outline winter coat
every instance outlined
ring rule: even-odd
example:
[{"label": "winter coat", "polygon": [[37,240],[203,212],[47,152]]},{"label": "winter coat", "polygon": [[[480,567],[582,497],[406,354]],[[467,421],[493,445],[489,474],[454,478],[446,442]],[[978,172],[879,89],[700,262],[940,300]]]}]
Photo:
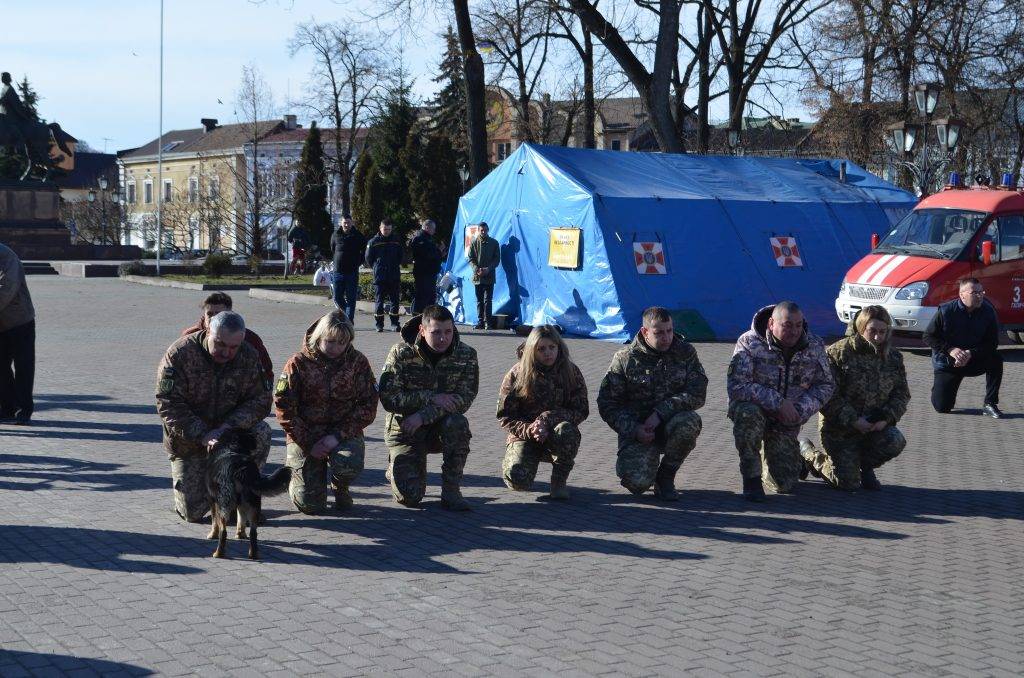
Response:
[{"label": "winter coat", "polygon": [[307,453],[323,436],[332,435],[341,440],[362,436],[364,429],[375,420],[378,402],[376,378],[366,357],[350,345],[340,357],[330,359],[318,350],[308,347],[308,338],[317,325],[316,321],[306,331],[301,350],[288,360],[275,386],[274,401],[276,416],[290,443],[294,443]]},{"label": "winter coat", "polygon": [[367,244],[367,238],[354,227],[347,233],[339,229],[332,234],[331,241],[332,254],[335,273],[344,274],[357,273],[364,260]]},{"label": "winter coat", "polygon": [[369,240],[366,250],[365,261],[367,265],[372,268],[374,282],[396,283],[400,282],[400,266],[403,256],[403,247],[397,235],[393,231],[392,234],[386,237],[379,233]]},{"label": "winter coat", "polygon": [[201,442],[208,431],[222,425],[247,430],[269,415],[271,404],[271,381],[265,378],[256,349],[244,341],[232,361],[222,364],[215,363],[206,346],[208,334],[205,330],[181,338],[169,347],[158,368],[156,396],[157,410],[163,422],[163,437],[165,449],[172,455],[181,456],[203,452]]},{"label": "winter coat", "polygon": [[[252,346],[257,351],[262,369],[266,379],[272,382],[275,375],[273,365],[267,349],[258,334],[246,327],[244,342]],[[206,329],[205,315],[198,323],[183,330],[181,334],[182,337],[202,331]]]},{"label": "winter coat", "polygon": [[786,426],[776,423],[776,427],[795,434],[803,424],[827,402],[836,388],[823,343],[819,338],[809,333],[805,321],[803,334],[794,348],[790,359],[786,360],[782,348],[768,330],[767,324],[775,306],[761,308],[754,316],[750,330],[741,335],[736,344],[728,370],[727,387],[730,403],[749,402],[759,405],[770,414],[778,411],[784,399],[792,401],[801,420],[799,425]]},{"label": "winter coat", "polygon": [[[530,440],[526,430],[533,422],[540,420],[551,430],[559,423],[568,422],[578,426],[589,416],[589,404],[586,384],[583,374],[575,364],[570,363],[570,369],[573,375],[573,383],[563,383],[555,378],[557,364],[549,368],[538,365],[534,393],[528,399],[521,396],[516,389],[519,380],[520,364],[516,363],[506,374],[500,387],[497,405],[497,417],[501,426],[508,431],[507,443]],[[523,348],[522,344],[518,351],[521,358]],[[558,361],[565,360],[560,354]]]},{"label": "winter coat", "polygon": [[[474,272],[473,279],[474,284],[493,285],[496,281],[496,270],[500,263],[500,247],[496,239],[489,237],[478,237],[472,241],[469,251],[468,260]],[[488,268],[487,273],[481,275],[478,272],[480,268]]]},{"label": "winter coat", "polygon": [[613,357],[608,371],[602,381],[597,399],[599,413],[602,419],[620,435],[620,441],[633,439],[637,428],[655,411],[664,423],[680,412],[697,410],[705,404],[706,390],[708,380],[695,350],[682,336],[677,334],[668,350],[663,353],[652,349],[638,332],[629,346],[618,351]]},{"label": "winter coat", "polygon": [[853,425],[862,416],[874,421],[884,420],[894,426],[906,412],[911,396],[901,353],[890,346],[890,336],[877,348],[855,332],[854,325],[855,315],[849,325],[847,336],[826,348],[836,386],[833,395],[821,410],[819,424],[823,433],[842,436],[860,435]]},{"label": "winter coat", "polygon": [[25,273],[20,259],[15,252],[5,245],[0,244],[0,333],[30,323],[35,317],[34,308],[26,281]]},{"label": "winter coat", "polygon": [[478,392],[479,372],[476,350],[461,342],[456,328],[452,344],[434,365],[425,351],[425,342],[417,336],[422,316],[416,316],[405,324],[401,332],[402,340],[394,345],[389,352],[381,374],[379,391],[381,404],[388,413],[386,420],[386,432],[398,436],[403,418],[418,413],[426,426],[435,423],[448,413],[430,401],[435,394],[454,393],[458,401],[456,411],[462,415],[469,409]]},{"label": "winter coat", "polygon": [[442,261],[442,255],[436,242],[430,234],[420,230],[410,242],[413,260],[413,275],[418,278],[423,277],[432,278],[438,275]]}]

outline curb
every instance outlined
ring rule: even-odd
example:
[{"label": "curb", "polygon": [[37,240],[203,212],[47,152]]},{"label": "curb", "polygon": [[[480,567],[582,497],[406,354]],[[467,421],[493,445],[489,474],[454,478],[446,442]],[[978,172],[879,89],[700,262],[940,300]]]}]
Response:
[{"label": "curb", "polygon": [[253,287],[249,289],[249,297],[271,301],[297,303],[334,307],[333,301],[329,298],[325,296],[317,296],[264,288]]},{"label": "curb", "polygon": [[150,276],[129,275],[121,277],[124,280],[139,284],[154,286],[174,288],[198,291],[227,290],[233,291],[250,289],[250,285],[233,285],[229,284],[217,285],[195,283],[173,280],[169,280],[161,279]]}]

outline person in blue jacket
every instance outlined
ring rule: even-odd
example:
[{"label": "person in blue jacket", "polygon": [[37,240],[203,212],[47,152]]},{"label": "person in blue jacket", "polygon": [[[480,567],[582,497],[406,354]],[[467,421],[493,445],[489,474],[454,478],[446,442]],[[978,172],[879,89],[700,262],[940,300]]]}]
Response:
[{"label": "person in blue jacket", "polygon": [[393,223],[386,218],[380,222],[379,231],[367,244],[365,259],[366,263],[373,271],[376,304],[375,311],[375,324],[378,332],[383,332],[385,312],[385,304],[394,332],[402,331],[399,323],[400,305],[400,266],[403,256],[403,246],[397,235],[393,233]]}]

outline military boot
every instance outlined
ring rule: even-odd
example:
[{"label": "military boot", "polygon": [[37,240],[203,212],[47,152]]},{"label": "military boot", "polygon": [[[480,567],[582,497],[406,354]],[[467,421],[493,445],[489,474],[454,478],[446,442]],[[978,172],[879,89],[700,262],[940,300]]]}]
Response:
[{"label": "military boot", "polygon": [[766,501],[766,496],[763,489],[761,475],[754,478],[743,478],[743,494],[746,500],[751,502],[760,503]]},{"label": "military boot", "polygon": [[442,480],[441,503],[443,508],[453,511],[470,511],[471,507],[461,494],[460,485],[466,460],[466,455],[453,455],[445,460],[442,466]]},{"label": "military boot", "polygon": [[567,500],[571,497],[567,487],[567,479],[570,470],[561,465],[555,464],[552,468],[550,483],[549,497],[553,500]]},{"label": "military boot", "polygon": [[882,489],[882,487],[875,474],[873,469],[866,467],[862,467],[861,472],[861,485],[863,489],[871,491],[878,491]]},{"label": "military boot", "polygon": [[333,486],[335,503],[335,509],[338,511],[345,511],[349,509],[353,506],[353,501],[349,491],[349,480],[344,480],[336,479]]},{"label": "military boot", "polygon": [[673,468],[665,465],[663,461],[658,469],[654,485],[654,492],[655,496],[663,501],[677,501],[679,498],[679,494],[674,485],[674,481],[679,467]]}]

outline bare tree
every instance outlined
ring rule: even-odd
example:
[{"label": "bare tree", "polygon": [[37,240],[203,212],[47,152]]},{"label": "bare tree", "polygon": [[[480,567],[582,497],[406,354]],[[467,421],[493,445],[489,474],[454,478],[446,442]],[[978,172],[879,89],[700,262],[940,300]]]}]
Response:
[{"label": "bare tree", "polygon": [[375,41],[350,27],[335,23],[318,23],[310,21],[298,25],[289,45],[290,55],[308,52],[314,56],[314,65],[307,88],[307,96],[303,103],[321,120],[328,120],[335,129],[333,140],[334,152],[332,157],[328,154],[329,170],[337,175],[339,181],[342,214],[348,215],[351,211],[351,186],[358,154],[357,141],[358,130],[365,125],[386,69],[384,58]]},{"label": "bare tree", "polygon": [[265,253],[266,235],[263,220],[265,206],[266,188],[263,180],[267,171],[259,164],[260,144],[265,135],[279,123],[272,120],[275,114],[272,91],[259,69],[253,64],[243,66],[240,86],[236,96],[236,113],[239,123],[244,129],[245,144],[251,151],[251,161],[247,159],[241,171],[236,167],[231,167],[237,199],[241,199],[241,206],[235,213],[240,216],[237,225],[244,236],[238,244],[241,252],[262,259]]}]

